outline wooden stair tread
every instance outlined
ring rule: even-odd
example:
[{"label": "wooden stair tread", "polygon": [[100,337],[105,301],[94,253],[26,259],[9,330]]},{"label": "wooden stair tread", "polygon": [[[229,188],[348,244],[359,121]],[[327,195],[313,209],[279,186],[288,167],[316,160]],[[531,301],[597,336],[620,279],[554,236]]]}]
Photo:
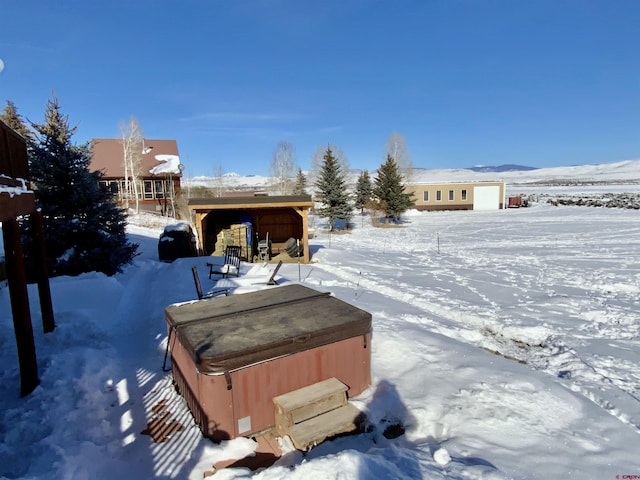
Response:
[{"label": "wooden stair tread", "polygon": [[286,413],[281,413],[276,407],[275,418],[276,431],[281,434],[286,434],[287,429],[294,425],[312,418],[324,413],[338,408],[348,403],[345,392],[339,392],[315,400],[311,399],[310,402]]},{"label": "wooden stair tread", "polygon": [[359,419],[362,414],[354,405],[348,403],[338,408],[299,423],[289,428],[288,433],[295,447],[301,450],[305,450],[309,447],[319,443],[332,436],[339,434],[353,431],[358,428]]},{"label": "wooden stair tread", "polygon": [[273,398],[274,403],[278,412],[282,414],[301,408],[310,403],[323,398],[331,396],[338,393],[347,391],[348,387],[335,378],[331,378]]}]

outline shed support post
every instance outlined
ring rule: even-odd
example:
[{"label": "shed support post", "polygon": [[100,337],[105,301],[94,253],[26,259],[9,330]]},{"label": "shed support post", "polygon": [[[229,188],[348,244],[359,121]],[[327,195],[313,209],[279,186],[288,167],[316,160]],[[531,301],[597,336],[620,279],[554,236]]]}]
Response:
[{"label": "shed support post", "polygon": [[17,348],[21,382],[21,396],[25,396],[31,393],[39,384],[35,346],[30,315],[29,303],[23,253],[20,237],[20,228],[18,222],[14,219],[3,222],[3,237],[5,248],[5,255],[7,274]]},{"label": "shed support post", "polygon": [[308,222],[308,209],[294,209],[302,218],[302,237],[301,241],[303,242],[303,253],[304,263],[308,264],[310,260],[309,247]]},{"label": "shed support post", "polygon": [[44,333],[49,333],[55,330],[55,325],[48,274],[48,268],[45,245],[43,221],[41,212],[37,211],[30,215],[34,231],[35,251],[36,258],[34,263],[37,269],[37,280],[43,328]]},{"label": "shed support post", "polygon": [[197,211],[195,214],[195,227],[200,249],[202,255],[206,255],[205,248],[205,243],[203,223],[203,219],[206,215]]}]

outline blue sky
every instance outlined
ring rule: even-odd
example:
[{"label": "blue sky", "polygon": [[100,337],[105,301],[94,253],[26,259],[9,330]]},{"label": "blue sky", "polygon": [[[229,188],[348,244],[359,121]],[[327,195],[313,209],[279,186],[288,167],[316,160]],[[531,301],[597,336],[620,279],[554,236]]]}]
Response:
[{"label": "blue sky", "polygon": [[414,165],[425,168],[459,168],[510,163],[539,167],[610,162],[640,157],[640,5],[639,1],[489,0],[260,0],[192,1],[137,0],[71,1],[0,0],[0,56],[5,66],[0,75],[0,101],[13,100],[21,114],[32,121],[42,122],[46,102],[54,92],[72,124],[78,124],[77,144],[95,137],[119,137],[118,123],[135,115],[148,138],[175,138],[188,176],[211,175],[218,170],[267,176],[276,143],[287,140],[295,146],[298,166],[308,170],[316,147],[330,143],[340,146],[352,168],[374,170],[382,163],[385,142],[394,130],[405,137]]}]

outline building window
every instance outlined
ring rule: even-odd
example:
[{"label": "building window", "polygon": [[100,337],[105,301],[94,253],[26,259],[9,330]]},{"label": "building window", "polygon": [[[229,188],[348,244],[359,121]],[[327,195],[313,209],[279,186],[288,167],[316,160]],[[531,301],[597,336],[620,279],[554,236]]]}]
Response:
[{"label": "building window", "polygon": [[453,201],[454,199],[454,190],[449,190],[449,201]]},{"label": "building window", "polygon": [[423,192],[423,200],[424,202],[428,202],[429,200],[429,193],[430,192],[427,191]]},{"label": "building window", "polygon": [[461,198],[464,202],[465,201],[467,200],[467,190],[465,189],[464,188],[461,192]]},{"label": "building window", "polygon": [[441,190],[437,190],[436,193],[436,201],[441,201],[442,199],[442,192]]},{"label": "building window", "polygon": [[145,180],[144,183],[144,198],[147,199],[153,199],[153,188],[152,181],[150,180]]},{"label": "building window", "polygon": [[155,198],[164,198],[164,196],[163,181],[159,180],[155,180]]}]

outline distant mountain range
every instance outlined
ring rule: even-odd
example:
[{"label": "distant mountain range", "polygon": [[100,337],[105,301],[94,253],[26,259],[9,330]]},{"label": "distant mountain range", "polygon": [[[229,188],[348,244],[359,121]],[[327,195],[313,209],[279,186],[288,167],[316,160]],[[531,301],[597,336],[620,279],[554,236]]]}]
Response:
[{"label": "distant mountain range", "polygon": [[[416,168],[412,174],[411,181],[415,183],[449,182],[490,181],[504,181],[510,185],[570,184],[574,185],[581,184],[629,183],[640,184],[640,159],[608,163],[539,168],[510,164],[495,166],[477,166],[461,169],[438,169]],[[225,173],[222,180],[218,178],[202,176],[183,180],[184,184],[214,188],[220,188],[221,184],[225,188],[233,190],[265,190],[270,184],[270,178],[266,176],[254,175],[241,176],[236,173]],[[361,170],[349,170],[347,183],[355,185]]]},{"label": "distant mountain range", "polygon": [[507,172],[526,171],[537,170],[537,168],[535,167],[524,166],[512,164],[504,164],[506,165],[494,166],[485,166],[481,165],[468,168],[468,170],[481,173],[494,172]]}]

